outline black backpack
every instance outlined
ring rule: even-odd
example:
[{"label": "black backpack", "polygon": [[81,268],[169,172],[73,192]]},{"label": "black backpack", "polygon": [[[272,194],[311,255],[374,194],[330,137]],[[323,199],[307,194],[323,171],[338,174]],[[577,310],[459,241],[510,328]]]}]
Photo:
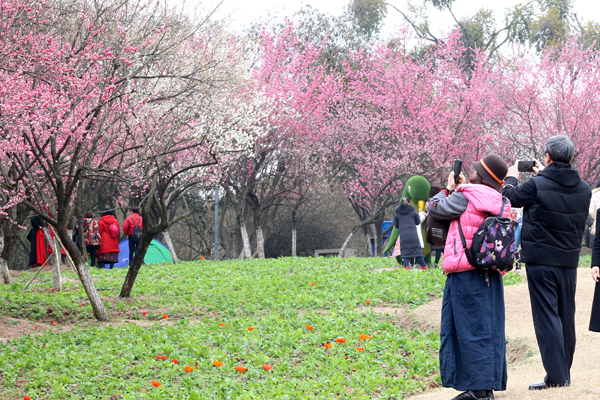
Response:
[{"label": "black backpack", "polygon": [[138,243],[141,241],[142,235],[142,230],[139,225],[139,224],[141,217],[138,217],[138,220],[135,226],[133,231],[133,235],[130,236],[129,240],[130,240],[134,243]]},{"label": "black backpack", "polygon": [[513,269],[514,258],[514,254],[516,250],[515,237],[515,221],[509,218],[502,217],[505,206],[509,201],[504,197],[500,213],[495,216],[489,214],[485,221],[477,230],[473,238],[472,246],[468,249],[459,218],[459,231],[463,248],[470,264],[477,269],[494,269],[500,271],[509,271]]}]

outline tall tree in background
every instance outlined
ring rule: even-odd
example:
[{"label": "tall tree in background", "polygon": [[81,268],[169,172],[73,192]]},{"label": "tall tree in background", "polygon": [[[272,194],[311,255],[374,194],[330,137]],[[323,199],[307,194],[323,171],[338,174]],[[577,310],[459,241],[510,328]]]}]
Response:
[{"label": "tall tree in background", "polygon": [[560,134],[570,136],[576,145],[575,166],[581,172],[583,179],[593,183],[600,175],[600,144],[597,139],[600,134],[600,60],[597,49],[583,47],[573,38],[557,49],[547,49],[539,61],[519,52],[502,60],[498,68],[504,76],[498,95],[506,110],[506,119],[501,134],[512,142],[522,158],[544,158],[542,145],[549,137]]},{"label": "tall tree in background", "polygon": [[[546,48],[559,46],[572,36],[577,37],[580,42],[588,46],[596,42],[596,47],[600,45],[600,25],[590,20],[586,21],[572,11],[573,0],[533,0],[519,4],[507,9],[502,22],[498,23],[491,10],[482,8],[470,16],[459,18],[455,13],[454,7],[455,0],[423,0],[422,6],[409,3],[405,10],[390,3],[385,3],[401,14],[404,19],[413,29],[418,36],[434,43],[443,42],[446,38],[432,32],[433,28],[429,23],[426,12],[426,5],[430,5],[443,12],[450,14],[455,22],[454,28],[460,32],[462,42],[465,49],[463,56],[467,67],[471,66],[474,59],[475,49],[483,50],[489,57],[494,57],[498,54],[498,50],[508,43],[517,43],[529,46],[541,52]],[[444,29],[448,27],[434,27]]]}]

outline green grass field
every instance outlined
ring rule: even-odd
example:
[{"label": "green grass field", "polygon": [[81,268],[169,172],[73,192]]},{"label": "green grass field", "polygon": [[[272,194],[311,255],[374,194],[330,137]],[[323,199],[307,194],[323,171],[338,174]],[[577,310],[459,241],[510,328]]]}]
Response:
[{"label": "green grass field", "polygon": [[[27,292],[22,290],[33,274],[24,273],[11,285],[0,286],[0,313],[5,323],[32,322],[19,338],[0,345],[0,399],[21,399],[26,395],[36,399],[270,399],[390,398],[400,399],[439,381],[436,353],[439,347],[439,333],[408,325],[400,317],[369,311],[375,307],[415,307],[441,295],[445,279],[440,269],[427,271],[381,270],[395,265],[390,259],[285,258],[252,261],[204,262],[144,266],[139,275],[131,299],[119,299],[118,295],[126,270],[93,270],[92,275],[109,312],[110,324],[100,324],[93,320],[90,306],[74,274],[66,273],[71,280],[62,292],[50,293],[51,277],[43,272],[45,281],[33,284]],[[521,282],[518,274],[508,274],[504,284]],[[31,327],[35,324],[46,325],[43,334]],[[153,387],[151,381],[159,382],[161,386]],[[235,367],[247,368],[242,374]]]}]

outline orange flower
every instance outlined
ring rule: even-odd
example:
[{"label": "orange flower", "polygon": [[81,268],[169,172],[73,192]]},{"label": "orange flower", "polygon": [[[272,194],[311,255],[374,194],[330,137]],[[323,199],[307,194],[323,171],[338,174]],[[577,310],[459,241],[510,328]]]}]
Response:
[{"label": "orange flower", "polygon": [[221,367],[223,364],[223,362],[215,360],[213,360],[213,362],[214,366],[219,367]]},{"label": "orange flower", "polygon": [[167,319],[169,317],[168,314],[163,314],[163,319]]},{"label": "orange flower", "polygon": [[248,327],[248,330],[251,331],[255,328],[253,327]]},{"label": "orange flower", "polygon": [[223,323],[218,324],[221,326],[225,326],[227,324]]},{"label": "orange flower", "polygon": [[172,362],[176,364],[178,363],[178,360],[174,359],[172,359]]},{"label": "orange flower", "polygon": [[58,324],[54,321],[53,320],[53,325],[55,326]]},{"label": "orange flower", "polygon": [[268,371],[272,369],[272,365],[270,364],[263,364],[262,367],[263,369]]},{"label": "orange flower", "polygon": [[311,282],[311,284],[310,282],[311,286],[315,286],[315,282]]},{"label": "orange flower", "polygon": [[309,325],[306,325],[306,329],[311,330],[313,329],[313,326]]},{"label": "orange flower", "polygon": [[157,387],[161,386],[162,384],[159,382],[155,381],[151,381],[152,386]]},{"label": "orange flower", "polygon": [[145,311],[142,312],[144,316],[148,313]]},{"label": "orange flower", "polygon": [[34,326],[34,330],[37,330],[39,328],[36,326]]},{"label": "orange flower", "polygon": [[368,340],[366,339],[371,339],[372,337],[368,335],[362,334],[362,332],[359,336],[359,338],[363,341]]},{"label": "orange flower", "polygon": [[335,341],[339,343],[346,343],[346,340],[343,338],[337,338]]},{"label": "orange flower", "polygon": [[188,373],[193,371],[194,369],[193,367],[189,366],[185,366],[185,371],[188,372]]},{"label": "orange flower", "polygon": [[166,360],[167,358],[167,356],[161,356],[162,361],[163,360]]},{"label": "orange flower", "polygon": [[330,349],[334,346],[328,343],[324,343],[324,346],[328,349]]},{"label": "orange flower", "polygon": [[367,300],[366,303],[368,306],[370,304],[370,300]]},{"label": "orange flower", "polygon": [[204,257],[200,257],[201,260],[204,260],[206,258]]},{"label": "orange flower", "polygon": [[366,349],[362,347],[357,347],[356,350],[359,351],[363,351]]},{"label": "orange flower", "polygon": [[30,400],[32,399],[28,396],[24,396],[24,400]]},{"label": "orange flower", "polygon": [[235,368],[238,372],[243,373],[247,370],[247,368],[240,366],[236,366]]}]

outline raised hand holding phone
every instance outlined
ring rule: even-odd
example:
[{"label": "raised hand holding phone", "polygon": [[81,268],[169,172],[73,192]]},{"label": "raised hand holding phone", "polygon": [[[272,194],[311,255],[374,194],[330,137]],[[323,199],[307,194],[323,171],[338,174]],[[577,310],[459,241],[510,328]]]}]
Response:
[{"label": "raised hand holding phone", "polygon": [[458,183],[456,183],[455,174],[454,176],[454,171],[451,171],[448,177],[447,186],[448,187],[446,187],[448,191],[454,191],[458,185],[465,184],[467,183],[466,180],[465,176],[461,173],[458,177]]},{"label": "raised hand holding phone", "polygon": [[453,170],[454,181],[457,186],[460,182],[460,177],[462,170],[462,165],[463,165],[462,161],[457,159],[457,160],[454,161]]},{"label": "raised hand holding phone", "polygon": [[532,160],[528,160],[530,161],[518,161],[518,171],[521,172],[534,172],[534,169],[533,169],[536,165],[536,161]]},{"label": "raised hand holding phone", "polygon": [[542,163],[537,160],[534,160],[535,164],[533,168],[533,172],[537,177],[537,174],[545,168],[542,164]]}]

